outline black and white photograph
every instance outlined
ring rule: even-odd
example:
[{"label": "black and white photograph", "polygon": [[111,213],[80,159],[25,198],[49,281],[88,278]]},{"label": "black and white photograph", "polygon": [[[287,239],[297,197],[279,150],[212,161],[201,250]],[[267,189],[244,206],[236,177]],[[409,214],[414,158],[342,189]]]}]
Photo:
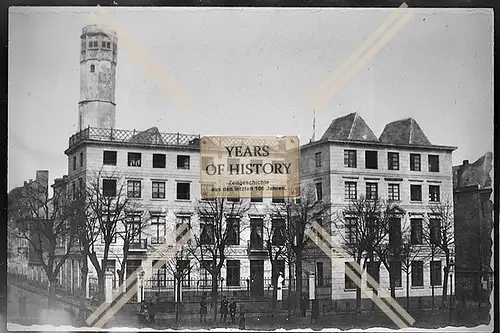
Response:
[{"label": "black and white photograph", "polygon": [[9,7],[8,20],[7,246],[7,331],[165,331],[385,330],[492,332],[497,306],[494,301],[494,206],[493,105],[494,17],[493,8],[414,8],[404,3],[386,8],[276,7]]}]

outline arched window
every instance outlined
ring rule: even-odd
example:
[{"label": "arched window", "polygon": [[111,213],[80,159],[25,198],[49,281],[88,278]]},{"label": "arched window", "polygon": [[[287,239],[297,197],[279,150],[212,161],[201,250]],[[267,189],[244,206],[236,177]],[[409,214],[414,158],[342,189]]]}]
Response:
[{"label": "arched window", "polygon": [[92,64],[90,66],[90,71],[91,73],[95,72],[95,66],[96,65]]}]

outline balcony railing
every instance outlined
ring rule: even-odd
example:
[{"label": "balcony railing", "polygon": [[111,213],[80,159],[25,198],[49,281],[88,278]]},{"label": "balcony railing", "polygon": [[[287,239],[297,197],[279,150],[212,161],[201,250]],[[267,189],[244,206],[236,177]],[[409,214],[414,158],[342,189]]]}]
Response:
[{"label": "balcony railing", "polygon": [[267,250],[264,248],[263,243],[264,242],[257,242],[247,241],[247,248],[249,253],[252,254],[265,254]]},{"label": "balcony railing", "polygon": [[131,143],[151,145],[170,146],[186,146],[199,147],[199,135],[175,133],[161,133],[155,128],[144,131],[128,130],[121,130],[109,128],[101,128],[89,127],[71,136],[69,140],[69,146],[70,148],[84,141],[118,142],[127,143]]},{"label": "balcony railing", "polygon": [[147,239],[142,239],[138,240],[134,240],[130,242],[130,250],[147,250]]}]

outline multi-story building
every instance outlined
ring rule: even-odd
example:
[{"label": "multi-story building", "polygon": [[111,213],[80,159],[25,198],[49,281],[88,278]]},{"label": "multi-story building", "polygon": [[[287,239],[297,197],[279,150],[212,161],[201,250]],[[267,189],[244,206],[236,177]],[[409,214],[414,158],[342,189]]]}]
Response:
[{"label": "multi-story building", "polygon": [[466,159],[461,166],[453,166],[454,207],[456,260],[455,264],[456,284],[457,297],[462,300],[471,300],[481,302],[488,301],[493,285],[493,272],[491,260],[492,256],[493,202],[491,197],[493,192],[491,174],[493,157],[490,151],[470,165]]},{"label": "multi-story building", "polygon": [[[457,148],[431,144],[415,120],[411,118],[388,123],[378,139],[357,112],[334,119],[320,140],[309,143],[301,147],[301,180],[303,184],[311,184],[316,190],[317,199],[330,204],[332,216],[345,209],[350,202],[362,196],[368,199],[382,198],[396,202],[402,213],[397,222],[399,230],[410,233],[412,242],[415,246],[423,246],[422,229],[426,224],[422,222],[432,214],[431,207],[452,196],[452,152]],[[431,294],[431,274],[436,289],[442,288],[444,261],[439,255],[432,261],[416,258],[412,264],[410,287],[412,296],[423,296]],[[321,261],[321,268],[332,282],[332,299],[355,299],[356,287],[345,274],[345,266],[352,258],[344,258],[340,267],[333,266],[329,257],[316,258],[316,266]],[[400,268],[396,268],[396,297],[405,297],[406,279]],[[382,287],[389,288],[389,273],[381,266],[380,271],[371,273],[379,280]],[[324,226],[333,234],[338,231],[333,224]]]}]

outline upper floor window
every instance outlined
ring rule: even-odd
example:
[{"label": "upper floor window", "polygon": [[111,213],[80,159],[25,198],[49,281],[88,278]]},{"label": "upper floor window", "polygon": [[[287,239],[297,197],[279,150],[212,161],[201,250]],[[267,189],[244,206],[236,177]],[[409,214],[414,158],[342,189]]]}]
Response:
[{"label": "upper floor window", "polygon": [[321,201],[323,196],[322,193],[322,184],[321,182],[317,182],[315,185],[316,193],[316,199],[319,201]]},{"label": "upper floor window", "polygon": [[228,218],[227,221],[227,240],[226,244],[231,245],[239,245],[240,241],[240,220],[237,218]]},{"label": "upper floor window", "polygon": [[365,151],[365,168],[368,169],[377,169],[378,167],[378,156],[377,151]]},{"label": "upper floor window", "polygon": [[356,150],[344,150],[344,166],[347,167],[352,168],[356,168],[357,166],[357,157]]},{"label": "upper floor window", "polygon": [[345,199],[348,200],[355,200],[357,197],[357,183],[355,182],[345,182]]},{"label": "upper floor window", "polygon": [[413,201],[422,201],[422,186],[420,185],[410,185],[410,200]]},{"label": "upper floor window", "polygon": [[131,198],[140,198],[141,196],[141,181],[133,180],[129,180],[127,183],[127,196]]},{"label": "upper floor window", "polygon": [[440,286],[442,283],[442,274],[441,276],[442,270],[441,265],[441,261],[431,261],[430,264],[430,285],[433,286]]},{"label": "upper floor window", "polygon": [[388,152],[388,169],[391,170],[399,170],[399,153],[392,152]]},{"label": "upper floor window", "polygon": [[440,200],[440,187],[436,185],[429,185],[429,201],[432,202],[439,202]]},{"label": "upper floor window", "polygon": [[152,198],[159,199],[165,199],[165,182],[163,181],[153,181],[152,184]]},{"label": "upper floor window", "polygon": [[116,165],[117,163],[117,152],[115,151],[104,151],[103,154],[103,164],[108,165]]},{"label": "upper floor window", "polygon": [[376,183],[366,183],[366,199],[371,200],[376,200],[378,197],[378,184]]},{"label": "upper floor window", "polygon": [[421,171],[421,155],[419,154],[410,154],[410,170],[413,171]]},{"label": "upper floor window", "polygon": [[227,286],[239,286],[240,284],[240,261],[238,260],[227,260],[227,272],[226,280]]},{"label": "upper floor window", "polygon": [[166,166],[166,155],[164,154],[153,154],[153,168],[165,168]]},{"label": "upper floor window", "polygon": [[439,155],[428,155],[428,158],[429,172],[439,172]]},{"label": "upper floor window", "polygon": [[111,47],[111,46],[110,42],[104,41],[102,41],[102,48],[105,48],[110,49]]},{"label": "upper floor window", "polygon": [[286,227],[285,220],[283,219],[273,219],[272,222],[272,244],[275,245],[284,245],[285,243]]},{"label": "upper floor window", "polygon": [[76,156],[73,156],[73,170],[76,170],[77,163],[77,159]]},{"label": "upper floor window", "polygon": [[272,194],[272,203],[284,203],[284,191],[281,189],[273,189]]},{"label": "upper floor window", "polygon": [[83,167],[83,160],[84,156],[83,152],[80,152],[80,167]]},{"label": "upper floor window", "polygon": [[437,218],[431,218],[429,221],[429,229],[430,243],[433,245],[439,245],[441,242],[441,220]]},{"label": "upper floor window", "polygon": [[411,228],[411,236],[410,234],[411,241],[411,245],[417,245],[422,244],[422,239],[423,235],[422,230],[422,219],[420,218],[414,218],[410,220]]},{"label": "upper floor window", "polygon": [[184,182],[178,182],[177,185],[177,189],[176,198],[179,200],[190,200],[190,183]]},{"label": "upper floor window", "polygon": [[93,73],[95,72],[95,66],[96,65],[92,64],[90,66],[90,72]]},{"label": "upper floor window", "polygon": [[116,195],[116,180],[110,179],[103,179],[103,196],[108,197],[115,197]]},{"label": "upper floor window", "polygon": [[423,261],[412,261],[411,268],[412,282],[412,286],[423,286]]},{"label": "upper floor window", "polygon": [[178,155],[177,158],[177,168],[180,169],[190,169],[190,156],[180,155]]},{"label": "upper floor window", "polygon": [[200,244],[213,244],[214,242],[214,231],[215,233],[214,227],[214,223],[213,218],[208,217],[204,217],[200,219],[200,232],[201,230],[200,239]]},{"label": "upper floor window", "polygon": [[128,166],[140,167],[141,165],[141,153],[130,153],[129,151],[128,156]]},{"label": "upper floor window", "polygon": [[353,245],[357,244],[357,238],[358,240],[357,233],[357,221],[355,217],[346,217],[345,220],[345,241],[347,245]]},{"label": "upper floor window", "polygon": [[321,167],[322,161],[322,156],[321,152],[317,152],[316,154],[315,152],[315,166],[317,167]]},{"label": "upper floor window", "polygon": [[399,201],[400,199],[400,191],[399,184],[388,184],[388,199],[390,200]]}]

